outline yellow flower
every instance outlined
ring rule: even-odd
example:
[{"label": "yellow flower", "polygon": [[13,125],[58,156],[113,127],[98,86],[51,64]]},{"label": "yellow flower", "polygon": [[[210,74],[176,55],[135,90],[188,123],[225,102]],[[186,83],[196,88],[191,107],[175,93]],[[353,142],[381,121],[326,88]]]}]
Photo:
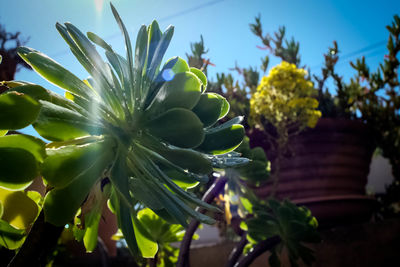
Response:
[{"label": "yellow flower", "polygon": [[268,76],[263,77],[256,91],[250,100],[250,114],[251,120],[257,124],[261,124],[263,118],[276,127],[284,127],[281,125],[289,125],[293,123],[299,124],[300,128],[310,127],[314,127],[321,116],[321,112],[316,110],[319,104],[317,100],[312,97],[315,92],[312,82],[306,79],[307,71],[287,62],[283,62],[270,70]]}]

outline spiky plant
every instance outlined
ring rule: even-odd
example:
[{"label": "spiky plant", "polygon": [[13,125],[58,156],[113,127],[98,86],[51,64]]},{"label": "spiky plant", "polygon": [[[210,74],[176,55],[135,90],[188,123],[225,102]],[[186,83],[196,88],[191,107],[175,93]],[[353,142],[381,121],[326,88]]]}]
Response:
[{"label": "spiky plant", "polygon": [[[48,81],[65,90],[65,98],[40,86],[25,82],[3,82],[10,88],[8,92],[0,96],[0,130],[16,130],[31,124],[39,135],[52,142],[46,144],[40,139],[26,135],[0,137],[0,186],[17,190],[26,188],[36,176],[41,175],[46,183],[48,192],[45,197],[43,208],[46,221],[59,226],[71,223],[80,209],[79,221],[85,227],[84,242],[89,251],[96,247],[97,230],[103,203],[108,199],[111,208],[117,216],[119,225],[131,251],[136,255],[140,251],[143,257],[153,257],[157,251],[157,243],[151,239],[137,216],[138,209],[143,205],[153,210],[156,214],[170,222],[186,226],[189,219],[194,218],[205,223],[214,223],[213,219],[196,211],[194,207],[199,206],[216,211],[215,207],[201,201],[185,190],[208,180],[207,175],[213,171],[213,167],[240,162],[234,155],[224,156],[240,144],[245,134],[239,118],[214,127],[217,121],[226,115],[229,109],[229,103],[219,94],[205,92],[207,77],[198,69],[190,68],[182,58],[174,57],[161,66],[162,59],[172,37],[174,29],[171,25],[162,33],[156,21],[147,27],[143,25],[138,34],[134,51],[128,33],[115,8],[111,5],[112,12],[125,38],[126,50],[125,58],[114,51],[111,46],[94,33],[87,33],[87,37],[71,23],[56,24],[57,29],[69,46],[74,55],[91,76],[83,81],[41,52],[25,47],[20,47],[17,52],[33,69]],[[103,60],[93,43],[104,49],[108,62]]]}]

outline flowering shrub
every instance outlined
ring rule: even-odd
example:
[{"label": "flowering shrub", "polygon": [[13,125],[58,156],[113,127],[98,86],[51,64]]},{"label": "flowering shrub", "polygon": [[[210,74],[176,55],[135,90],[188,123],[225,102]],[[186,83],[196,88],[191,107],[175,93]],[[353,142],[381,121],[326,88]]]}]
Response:
[{"label": "flowering shrub", "polygon": [[286,128],[292,125],[297,125],[300,131],[306,127],[314,128],[322,113],[316,109],[318,106],[318,101],[312,97],[315,91],[312,82],[306,79],[307,71],[296,67],[296,65],[283,61],[282,63],[271,69],[269,75],[263,77],[260,84],[250,100],[250,118],[255,124],[261,126],[264,119],[266,120],[278,129]]}]

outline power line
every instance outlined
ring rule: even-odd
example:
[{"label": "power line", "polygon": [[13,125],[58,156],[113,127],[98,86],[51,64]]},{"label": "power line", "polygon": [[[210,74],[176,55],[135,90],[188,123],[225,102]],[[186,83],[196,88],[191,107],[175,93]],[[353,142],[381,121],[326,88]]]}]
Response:
[{"label": "power line", "polygon": [[[188,14],[199,10],[216,4],[224,1],[226,0],[214,0],[196,6],[194,7],[189,8],[175,13],[158,19],[159,23],[161,21],[165,21],[170,19]],[[61,56],[70,52],[70,49],[64,49],[49,56],[53,58]],[[116,32],[112,34],[103,39],[108,41],[117,37],[121,36],[121,32]]]}]

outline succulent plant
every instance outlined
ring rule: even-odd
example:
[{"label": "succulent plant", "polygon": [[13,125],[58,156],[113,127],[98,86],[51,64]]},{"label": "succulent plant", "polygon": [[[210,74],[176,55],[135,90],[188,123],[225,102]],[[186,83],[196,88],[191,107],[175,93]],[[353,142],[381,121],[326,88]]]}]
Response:
[{"label": "succulent plant", "polygon": [[[91,77],[83,81],[49,57],[31,48],[20,47],[17,52],[35,71],[48,81],[65,90],[65,98],[38,85],[15,81],[2,83],[10,89],[0,96],[0,130],[16,130],[31,124],[40,136],[51,142],[46,144],[40,139],[26,135],[0,136],[0,186],[15,190],[25,189],[35,177],[42,175],[48,190],[44,200],[43,210],[47,221],[60,226],[72,221],[80,208],[80,219],[86,227],[86,246],[92,249],[97,239],[97,226],[101,217],[92,214],[101,214],[101,202],[110,198],[109,205],[118,218],[118,224],[131,250],[135,255],[140,250],[145,257],[152,257],[157,251],[157,243],[149,239],[144,227],[136,217],[139,204],[143,204],[168,221],[186,226],[190,217],[205,223],[213,223],[213,219],[196,211],[193,207],[200,206],[210,210],[217,210],[217,208],[201,201],[186,190],[208,180],[207,175],[221,164],[233,164],[243,161],[234,154],[234,158],[222,155],[235,149],[243,140],[244,130],[238,117],[215,127],[217,121],[226,115],[229,110],[229,103],[221,95],[205,92],[208,78],[199,70],[191,67],[181,58],[175,57],[161,64],[175,29],[171,26],[162,33],[156,21],[147,27],[143,25],[138,34],[134,51],[127,30],[115,8],[111,5],[114,16],[125,38],[126,48],[126,58],[120,55],[100,37],[90,31],[86,36],[71,23],[57,24],[56,28],[69,46],[71,51]],[[108,62],[104,61],[92,43],[104,49]]]}]

